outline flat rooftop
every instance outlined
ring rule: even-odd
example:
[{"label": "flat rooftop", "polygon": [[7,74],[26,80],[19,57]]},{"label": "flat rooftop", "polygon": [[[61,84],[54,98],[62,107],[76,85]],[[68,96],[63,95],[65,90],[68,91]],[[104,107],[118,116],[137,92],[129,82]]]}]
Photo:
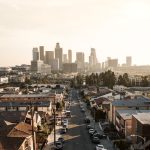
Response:
[{"label": "flat rooftop", "polygon": [[143,124],[148,125],[150,125],[150,113],[139,113],[135,115],[133,115],[137,120]]},{"label": "flat rooftop", "polygon": [[150,110],[117,110],[116,112],[125,120],[132,119],[132,115],[135,115],[139,113],[145,113],[150,115]]},{"label": "flat rooftop", "polygon": [[146,98],[145,98],[141,96],[142,97],[138,97],[137,99],[121,100],[114,100],[112,103],[113,106],[118,106],[122,107],[125,106],[129,107],[138,106],[150,106],[150,99]]},{"label": "flat rooftop", "polygon": [[3,98],[29,98],[42,97],[50,97],[46,94],[26,94],[22,95],[10,94],[6,94],[0,97]]}]

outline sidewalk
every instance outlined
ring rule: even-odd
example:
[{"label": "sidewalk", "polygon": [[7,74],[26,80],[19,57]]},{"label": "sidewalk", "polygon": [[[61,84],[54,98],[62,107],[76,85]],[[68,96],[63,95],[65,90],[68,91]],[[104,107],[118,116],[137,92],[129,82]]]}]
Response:
[{"label": "sidewalk", "polygon": [[[43,150],[50,150],[54,149],[52,148],[54,145],[54,129],[48,137],[47,140],[48,141],[46,146],[45,146]],[[61,137],[59,130],[61,127],[62,126],[56,126],[56,142],[58,138]]]},{"label": "sidewalk", "polygon": [[[92,116],[90,112],[91,111],[87,109],[86,104],[85,102],[81,102],[85,109],[85,116],[89,118],[91,122],[90,124],[94,127],[95,125],[95,130],[99,131],[98,132],[98,133],[103,134],[104,134],[103,130],[101,126],[100,122],[95,122],[93,117]],[[103,139],[99,140],[101,141],[101,145],[102,143],[106,149],[109,150],[115,150],[115,149],[111,141],[111,139],[110,141],[108,137],[107,139]]]}]

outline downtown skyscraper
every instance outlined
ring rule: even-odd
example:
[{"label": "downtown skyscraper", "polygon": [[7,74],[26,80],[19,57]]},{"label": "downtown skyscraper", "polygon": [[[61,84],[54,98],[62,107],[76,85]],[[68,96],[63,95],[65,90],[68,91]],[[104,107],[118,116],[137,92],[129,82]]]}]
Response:
[{"label": "downtown skyscraper", "polygon": [[59,69],[62,70],[63,54],[63,50],[60,46],[59,43],[56,43],[55,54],[55,59],[58,59],[59,61]]},{"label": "downtown skyscraper", "polygon": [[72,63],[72,50],[68,50],[68,63]]}]

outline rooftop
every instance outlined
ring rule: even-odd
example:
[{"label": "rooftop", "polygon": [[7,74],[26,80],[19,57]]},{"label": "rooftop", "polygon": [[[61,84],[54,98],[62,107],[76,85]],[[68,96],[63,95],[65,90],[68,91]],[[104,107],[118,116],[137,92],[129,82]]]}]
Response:
[{"label": "rooftop", "polygon": [[43,107],[49,107],[50,105],[50,101],[37,101],[33,102],[29,101],[25,101],[21,102],[20,100],[20,102],[16,101],[12,102],[7,101],[5,102],[0,102],[0,107],[26,107],[32,105],[32,106]]},{"label": "rooftop", "polygon": [[4,95],[0,97],[0,107],[24,107],[32,105],[32,106],[45,107],[49,107],[50,103],[50,98],[51,100],[50,96],[49,96],[46,94],[37,94],[25,95],[21,95],[7,94],[9,95]]},{"label": "rooftop", "polygon": [[110,102],[109,99],[102,97],[98,97],[100,98],[94,98],[94,102],[95,101],[97,105],[101,105],[104,101]]},{"label": "rooftop", "polygon": [[26,94],[22,95],[12,94],[6,94],[0,97],[3,98],[39,98],[37,97],[41,98],[44,97],[45,98],[46,97],[50,97],[46,94],[28,94],[30,95]]},{"label": "rooftop", "polygon": [[150,112],[148,113],[139,113],[135,115],[133,115],[137,120],[143,124],[150,125]]},{"label": "rooftop", "polygon": [[125,106],[129,107],[138,106],[150,106],[150,99],[142,97],[138,97],[137,99],[122,100],[114,100],[112,103],[113,106]]},{"label": "rooftop", "polygon": [[2,111],[1,113],[0,111],[0,116],[3,120],[13,123],[17,123],[25,120],[25,119],[27,112],[28,111]]},{"label": "rooftop", "polygon": [[32,135],[32,126],[26,123],[22,122],[18,123],[9,133],[8,136],[11,137],[26,137]]},{"label": "rooftop", "polygon": [[26,139],[22,137],[14,137],[16,138],[12,137],[0,137],[0,150],[18,150],[24,141]]},{"label": "rooftop", "polygon": [[125,120],[132,119],[132,115],[135,115],[139,113],[149,113],[150,115],[150,110],[117,110],[116,112]]}]

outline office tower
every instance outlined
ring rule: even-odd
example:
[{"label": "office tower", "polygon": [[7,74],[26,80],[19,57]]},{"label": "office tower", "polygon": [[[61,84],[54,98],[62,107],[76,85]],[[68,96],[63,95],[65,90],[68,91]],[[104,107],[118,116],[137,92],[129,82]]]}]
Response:
[{"label": "office tower", "polygon": [[62,63],[63,53],[63,49],[61,48],[60,47],[59,43],[56,43],[55,54],[55,59],[59,59],[59,68],[62,69]]},{"label": "office tower", "polygon": [[127,56],[126,59],[126,66],[128,66],[128,67],[132,65],[132,57],[131,56]]},{"label": "office tower", "polygon": [[72,63],[72,50],[68,50],[68,63]]},{"label": "office tower", "polygon": [[51,64],[51,62],[54,58],[54,52],[52,51],[45,51],[45,63],[47,64]]},{"label": "office tower", "polygon": [[108,59],[107,64],[108,62],[108,67],[118,67],[118,59],[110,59],[112,58]]},{"label": "office tower", "polygon": [[63,63],[68,63],[67,54],[63,54]]},{"label": "office tower", "polygon": [[[97,62],[96,51],[94,48],[91,48],[91,56],[90,54],[91,58],[90,59],[92,63],[91,65],[96,65]],[[89,61],[89,63],[90,63],[90,62]]]},{"label": "office tower", "polygon": [[79,70],[83,70],[84,68],[84,53],[82,52],[77,52],[76,55],[76,60],[77,66]]},{"label": "office tower", "polygon": [[33,48],[32,52],[33,56],[33,61],[35,61],[39,60],[39,53],[38,48],[34,47],[36,48]]},{"label": "office tower", "polygon": [[39,48],[40,54],[40,60],[44,61],[44,46],[40,46]]},{"label": "office tower", "polygon": [[91,48],[91,53],[89,57],[89,67],[90,71],[96,71],[96,70],[100,68],[98,67],[97,66],[98,61],[97,63],[96,50],[93,48]]}]

